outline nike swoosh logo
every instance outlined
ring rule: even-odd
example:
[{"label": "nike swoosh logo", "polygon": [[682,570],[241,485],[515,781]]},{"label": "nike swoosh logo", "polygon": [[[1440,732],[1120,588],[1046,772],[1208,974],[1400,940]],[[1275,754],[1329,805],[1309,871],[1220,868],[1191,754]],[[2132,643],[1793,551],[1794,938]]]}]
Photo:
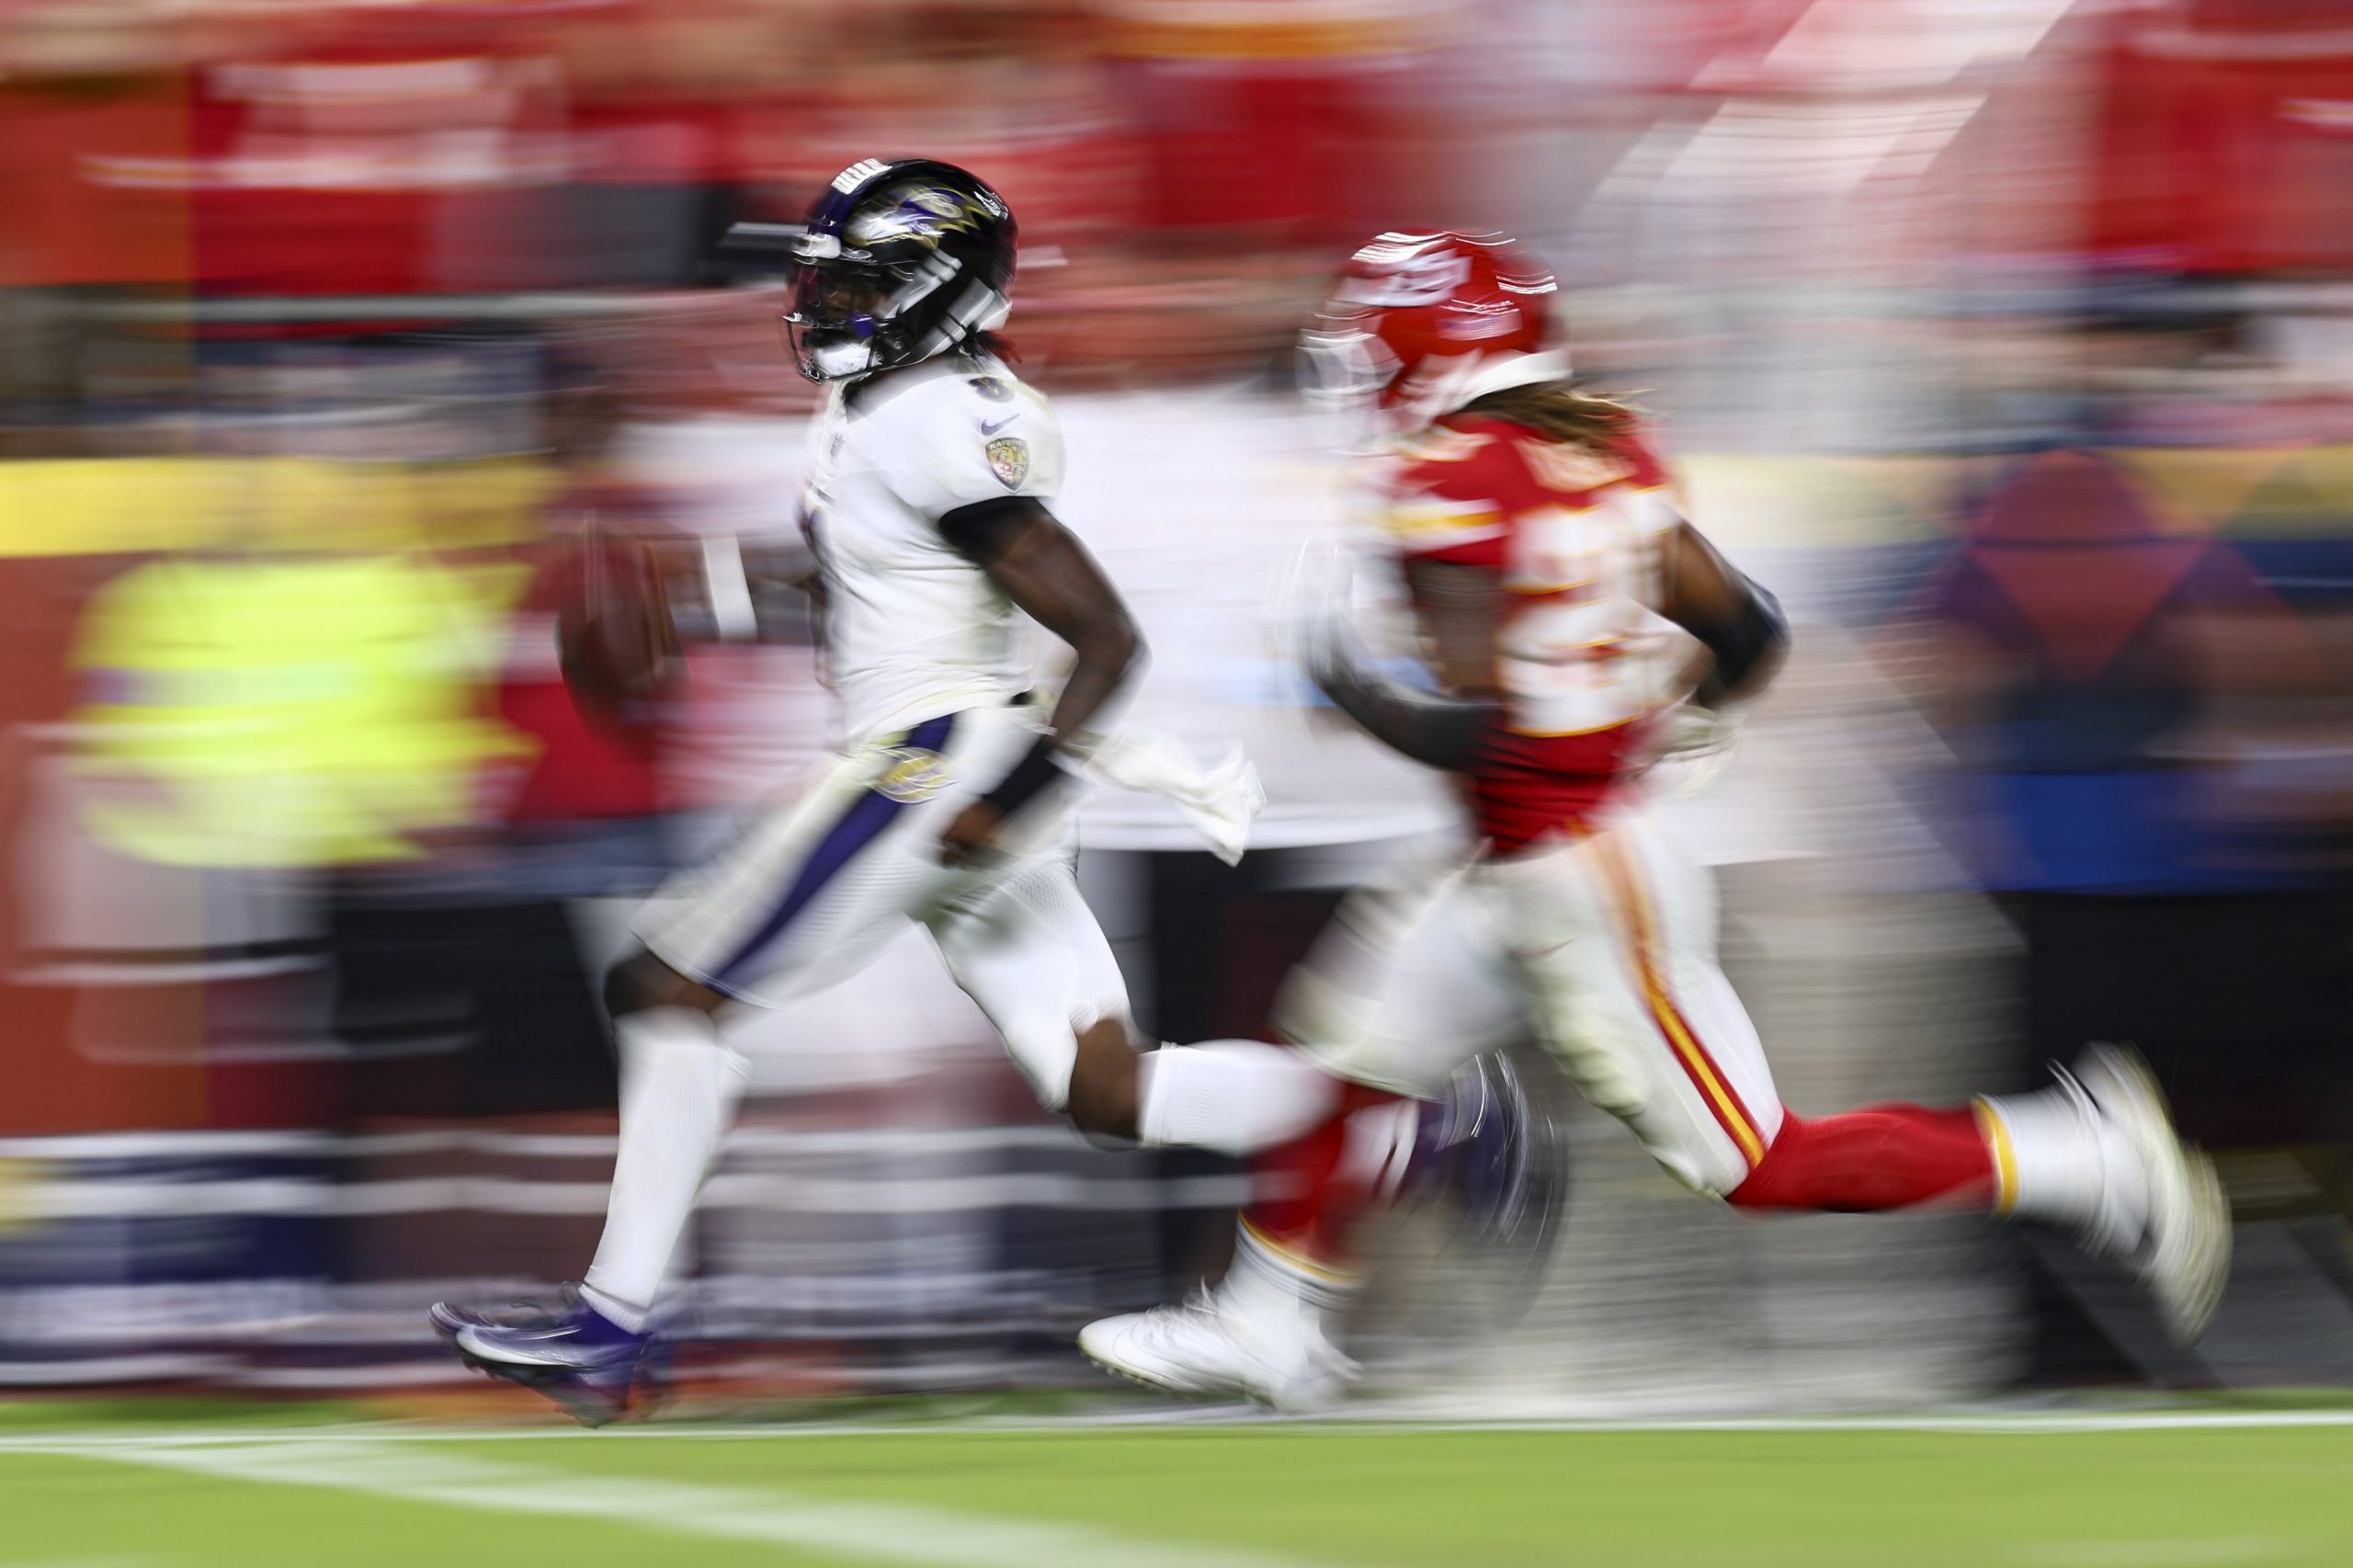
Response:
[{"label": "nike swoosh logo", "polygon": [[460,1346],[489,1361],[582,1369],[592,1369],[600,1358],[585,1348],[564,1345],[560,1339],[543,1340],[536,1344],[528,1344],[510,1337],[494,1345],[483,1343],[474,1326],[460,1330],[455,1338]]},{"label": "nike swoosh logo", "polygon": [[1017,413],[993,423],[984,421],[980,424],[981,433],[985,436],[992,436],[1019,416]]}]

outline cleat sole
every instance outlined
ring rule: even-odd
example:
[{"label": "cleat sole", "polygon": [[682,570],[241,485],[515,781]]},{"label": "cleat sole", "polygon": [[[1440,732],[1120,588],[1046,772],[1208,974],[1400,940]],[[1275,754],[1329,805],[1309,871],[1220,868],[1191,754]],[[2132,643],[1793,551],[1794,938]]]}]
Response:
[{"label": "cleat sole", "polygon": [[1159,1393],[1187,1399],[1206,1399],[1217,1397],[1199,1391],[1188,1389],[1122,1365],[1089,1354],[1086,1358],[1102,1372]]},{"label": "cleat sole", "polygon": [[436,1330],[465,1367],[488,1378],[512,1383],[545,1397],[585,1427],[601,1427],[630,1413],[634,1401],[614,1402],[563,1384],[565,1374],[557,1369],[487,1361],[458,1344],[453,1334],[436,1324]]}]

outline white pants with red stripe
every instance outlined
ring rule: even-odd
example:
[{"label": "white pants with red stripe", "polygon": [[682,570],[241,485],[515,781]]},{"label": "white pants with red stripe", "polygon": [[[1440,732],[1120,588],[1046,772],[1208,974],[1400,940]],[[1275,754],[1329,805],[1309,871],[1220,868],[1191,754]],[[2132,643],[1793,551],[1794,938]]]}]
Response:
[{"label": "white pants with red stripe", "polygon": [[1722,1196],[1741,1185],[1779,1131],[1783,1109],[1758,1036],[1716,960],[1716,900],[1711,874],[1685,857],[1640,813],[1627,813],[1586,837],[1508,858],[1429,867],[1353,896],[1283,998],[1283,1028],[1324,1067],[1354,1082],[1427,1097],[1465,1060],[1535,1032],[1590,1102],[1622,1119],[1662,1165],[1693,1188]]}]

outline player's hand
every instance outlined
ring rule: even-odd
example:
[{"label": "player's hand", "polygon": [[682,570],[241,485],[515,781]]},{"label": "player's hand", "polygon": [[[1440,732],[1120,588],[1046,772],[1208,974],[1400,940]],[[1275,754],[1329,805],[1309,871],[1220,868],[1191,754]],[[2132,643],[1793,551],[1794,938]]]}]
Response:
[{"label": "player's hand", "polygon": [[945,864],[953,866],[972,863],[995,847],[996,837],[1005,822],[1005,814],[985,801],[976,801],[965,806],[942,832],[940,858]]},{"label": "player's hand", "polygon": [[1660,798],[1687,798],[1710,789],[1728,768],[1741,738],[1739,715],[1688,699],[1667,710],[1653,730],[1654,757],[1647,772],[1652,791]]},{"label": "player's hand", "polygon": [[1332,617],[1345,571],[1345,560],[1328,541],[1315,540],[1298,547],[1277,567],[1265,599],[1265,631],[1277,652],[1304,667],[1315,644],[1324,638],[1324,627]]},{"label": "player's hand", "polygon": [[1327,692],[1334,671],[1346,668],[1357,642],[1347,613],[1353,589],[1353,570],[1346,552],[1327,541],[1313,541],[1298,549],[1279,571],[1267,601],[1267,629],[1279,653],[1296,665],[1313,686]]}]

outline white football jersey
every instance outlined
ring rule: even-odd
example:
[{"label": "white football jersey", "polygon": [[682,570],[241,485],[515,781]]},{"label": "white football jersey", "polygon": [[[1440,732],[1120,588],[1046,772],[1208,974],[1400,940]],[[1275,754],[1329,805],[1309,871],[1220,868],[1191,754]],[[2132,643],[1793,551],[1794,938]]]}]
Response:
[{"label": "white football jersey", "polygon": [[937,519],[963,506],[1015,495],[1051,503],[1063,481],[1063,449],[1058,425],[1048,401],[991,357],[950,354],[860,383],[836,384],[812,432],[813,464],[803,516],[825,593],[824,642],[828,677],[844,705],[846,736],[852,743],[904,731],[931,717],[1011,699],[1035,680],[1026,619],[988,577],[941,537]]}]

